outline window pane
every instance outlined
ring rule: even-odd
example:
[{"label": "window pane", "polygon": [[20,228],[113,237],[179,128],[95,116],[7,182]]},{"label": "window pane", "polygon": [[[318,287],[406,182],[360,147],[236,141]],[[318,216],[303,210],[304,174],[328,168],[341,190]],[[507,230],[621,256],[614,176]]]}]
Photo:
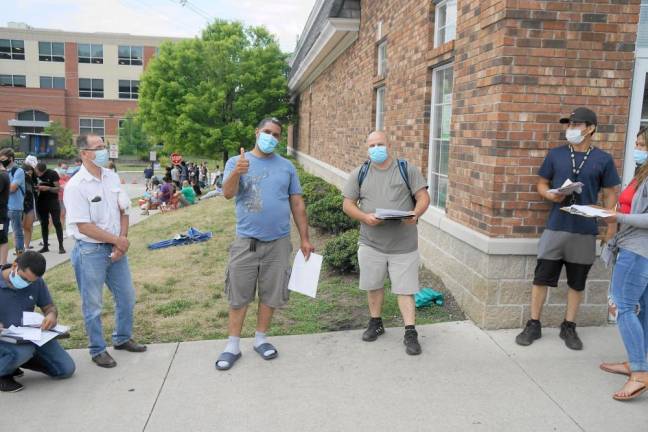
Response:
[{"label": "window pane", "polygon": [[103,56],[103,45],[99,44],[93,44],[91,45],[92,53],[92,57],[95,58],[102,58]]},{"label": "window pane", "polygon": [[103,86],[103,79],[93,79],[92,81],[92,85],[93,91],[96,90],[103,91],[104,87]]},{"label": "window pane", "polygon": [[53,80],[53,88],[61,89],[65,89],[65,78],[61,77],[54,77]]},{"label": "window pane", "polygon": [[52,43],[52,54],[55,55],[60,56],[64,56],[64,44],[59,42],[54,42],[56,43]]},{"label": "window pane", "polygon": [[143,48],[141,47],[132,47],[131,50],[131,64],[136,65],[140,65],[142,64],[143,54]]},{"label": "window pane", "polygon": [[443,140],[445,141],[441,141],[440,145],[439,168],[438,172],[441,174],[446,175],[448,174],[449,149],[449,141]]},{"label": "window pane", "polygon": [[90,79],[79,78],[79,88],[80,90],[89,91],[91,87],[90,86]]},{"label": "window pane", "polygon": [[45,77],[41,76],[40,79],[40,88],[51,88],[52,86],[52,81],[51,77]]},{"label": "window pane", "polygon": [[91,129],[85,128],[80,128],[80,134],[83,135],[87,135],[92,133]]},{"label": "window pane", "polygon": [[104,128],[102,127],[100,128],[93,128],[93,133],[102,137],[103,139],[104,133]]},{"label": "window pane", "polygon": [[81,118],[80,121],[80,126],[83,127],[91,127],[91,119],[87,119]]},{"label": "window pane", "polygon": [[79,44],[78,47],[78,56],[81,57],[90,57],[90,45],[88,44]]},{"label": "window pane", "polygon": [[16,87],[26,87],[26,80],[24,75],[14,75],[13,79],[15,88]]},{"label": "window pane", "polygon": [[0,52],[5,52],[10,53],[11,51],[11,44],[10,40],[6,39],[0,39]]},{"label": "window pane", "polygon": [[92,119],[92,127],[95,128],[99,127],[103,128],[104,126],[104,120],[102,119]]},{"label": "window pane", "polygon": [[439,179],[438,196],[438,201],[437,205],[438,207],[445,208],[447,199],[448,179],[444,177],[440,177]]},{"label": "window pane", "polygon": [[128,46],[119,46],[118,49],[118,57],[125,58],[130,58],[130,47]]},{"label": "window pane", "polygon": [[126,93],[130,92],[130,81],[126,80],[119,80],[119,92],[126,92]]},{"label": "window pane", "polygon": [[0,86],[12,86],[12,76],[10,75],[0,75]]},{"label": "window pane", "polygon": [[439,8],[438,12],[439,14],[438,24],[439,28],[445,27],[447,23],[447,6],[448,5],[444,4]]},{"label": "window pane", "polygon": [[49,121],[49,115],[41,111],[34,111],[34,119],[37,121]]},{"label": "window pane", "polygon": [[24,41],[22,40],[12,40],[12,49],[13,53],[19,53],[24,54]]},{"label": "window pane", "polygon": [[38,43],[39,49],[39,55],[51,55],[51,49],[52,47],[50,42],[40,42]]},{"label": "window pane", "polygon": [[138,93],[139,89],[139,81],[135,80],[133,81],[131,81],[131,91],[136,94]]},{"label": "window pane", "polygon": [[432,174],[430,180],[430,186],[429,190],[431,202],[431,205],[436,206],[438,206],[438,202],[439,176],[435,174]]}]

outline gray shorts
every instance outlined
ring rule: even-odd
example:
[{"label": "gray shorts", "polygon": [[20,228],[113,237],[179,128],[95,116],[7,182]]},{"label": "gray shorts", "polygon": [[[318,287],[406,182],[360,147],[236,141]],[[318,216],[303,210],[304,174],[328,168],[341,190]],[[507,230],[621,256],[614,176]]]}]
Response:
[{"label": "gray shorts", "polygon": [[418,274],[419,270],[419,257],[418,250],[409,253],[399,254],[385,254],[371,247],[360,244],[358,251],[358,259],[360,270],[360,281],[359,285],[361,290],[369,291],[383,288],[385,278],[388,273],[391,281],[391,290],[394,294],[403,295],[414,295],[420,290]]},{"label": "gray shorts", "polygon": [[596,256],[596,236],[587,234],[578,234],[561,231],[556,231],[545,229],[539,241],[538,248],[538,259],[557,261],[563,261],[569,263],[591,265],[594,263]]},{"label": "gray shorts", "polygon": [[283,306],[288,302],[289,298],[288,284],[291,271],[291,262],[292,245],[289,236],[269,242],[256,241],[255,251],[251,251],[250,245],[253,240],[246,238],[236,238],[230,247],[228,267],[226,271],[225,292],[230,306],[235,309],[243,307],[254,301],[258,285],[259,300],[265,305],[275,308]]}]

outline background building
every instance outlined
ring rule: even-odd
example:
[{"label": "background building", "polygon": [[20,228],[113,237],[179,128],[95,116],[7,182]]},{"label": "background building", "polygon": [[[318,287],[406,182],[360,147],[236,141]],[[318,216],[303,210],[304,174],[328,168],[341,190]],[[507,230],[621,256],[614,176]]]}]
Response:
[{"label": "background building", "polygon": [[8,27],[0,28],[0,140],[9,137],[20,141],[19,148],[23,151],[43,156],[52,154],[52,142],[42,131],[50,122],[57,120],[73,131],[74,135],[92,132],[104,137],[106,143],[117,143],[119,123],[127,111],[136,109],[140,76],[161,43],[167,40],[179,40],[174,38],[105,33],[79,33],[56,30],[32,28],[23,23],[9,23]]},{"label": "background building", "polygon": [[[594,109],[600,118],[595,144],[612,153],[627,185],[633,173],[632,147],[641,122],[648,123],[648,95],[645,84],[648,71],[648,0],[583,1],[497,0],[398,0],[317,0],[292,59],[289,84],[299,116],[290,132],[289,145],[307,169],[341,186],[350,171],[367,158],[364,142],[370,130],[385,129],[397,155],[418,166],[428,178],[432,205],[419,225],[421,256],[428,267],[440,275],[466,313],[483,327],[518,327],[526,320],[538,238],[543,229],[549,206],[536,194],[537,170],[548,149],[564,143],[563,129],[557,120],[582,104]],[[593,268],[579,323],[594,324],[605,322],[609,273],[598,265]],[[558,324],[563,318],[566,293],[564,282],[548,296],[544,321]]]}]

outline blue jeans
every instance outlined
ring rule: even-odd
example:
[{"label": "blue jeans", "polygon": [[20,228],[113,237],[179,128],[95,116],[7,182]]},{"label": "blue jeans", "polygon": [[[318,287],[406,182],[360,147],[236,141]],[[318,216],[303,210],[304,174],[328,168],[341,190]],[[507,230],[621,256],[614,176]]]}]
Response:
[{"label": "blue jeans", "polygon": [[82,302],[82,309],[87,335],[88,333],[90,355],[94,357],[106,351],[106,343],[104,339],[101,320],[103,285],[107,285],[113,296],[115,303],[115,329],[112,335],[113,345],[120,345],[132,338],[133,312],[135,301],[135,293],[132,283],[128,260],[126,256],[115,262],[111,262],[112,245],[77,241],[71,254],[71,258]]},{"label": "blue jeans", "polygon": [[[613,300],[617,306],[618,313],[617,322],[619,330],[627,352],[630,368],[633,372],[648,371],[647,353],[648,349],[648,259],[622,248],[618,255],[612,278],[611,292]],[[637,315],[636,310],[638,304],[641,312]]]},{"label": "blue jeans", "polygon": [[23,210],[8,210],[8,216],[10,220],[12,229],[15,237],[15,251],[24,251],[24,235],[22,222],[23,214]]},{"label": "blue jeans", "polygon": [[12,374],[17,368],[22,367],[39,371],[52,377],[61,379],[71,377],[75,371],[75,363],[68,353],[61,347],[57,340],[53,340],[40,347],[31,343],[27,344],[13,344],[0,341],[0,376],[4,376]]}]

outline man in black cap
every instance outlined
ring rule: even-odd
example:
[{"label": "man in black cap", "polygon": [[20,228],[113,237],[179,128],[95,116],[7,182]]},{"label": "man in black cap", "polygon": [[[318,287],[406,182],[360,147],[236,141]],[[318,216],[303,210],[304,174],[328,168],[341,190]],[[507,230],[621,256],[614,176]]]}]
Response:
[{"label": "man in black cap", "polygon": [[[578,108],[567,118],[561,118],[560,123],[569,124],[565,134],[568,144],[550,150],[539,170],[538,192],[545,199],[553,203],[545,229],[539,241],[537,262],[532,289],[530,319],[523,330],[515,339],[519,345],[528,346],[541,337],[541,312],[546,299],[548,286],[556,288],[563,265],[566,270],[568,289],[565,319],[561,325],[560,335],[569,349],[580,350],[584,346],[576,332],[575,320],[585,287],[588,273],[595,259],[596,243],[598,228],[596,218],[587,218],[561,211],[561,207],[575,204],[582,205],[593,205],[597,203],[599,191],[603,191],[604,207],[613,209],[617,201],[617,190],[620,180],[611,155],[593,146],[592,141],[597,125],[597,119],[594,112],[586,108]],[[583,183],[582,190],[569,194],[553,193],[549,190],[560,188],[567,179]],[[608,229],[607,237],[615,234]]]}]

